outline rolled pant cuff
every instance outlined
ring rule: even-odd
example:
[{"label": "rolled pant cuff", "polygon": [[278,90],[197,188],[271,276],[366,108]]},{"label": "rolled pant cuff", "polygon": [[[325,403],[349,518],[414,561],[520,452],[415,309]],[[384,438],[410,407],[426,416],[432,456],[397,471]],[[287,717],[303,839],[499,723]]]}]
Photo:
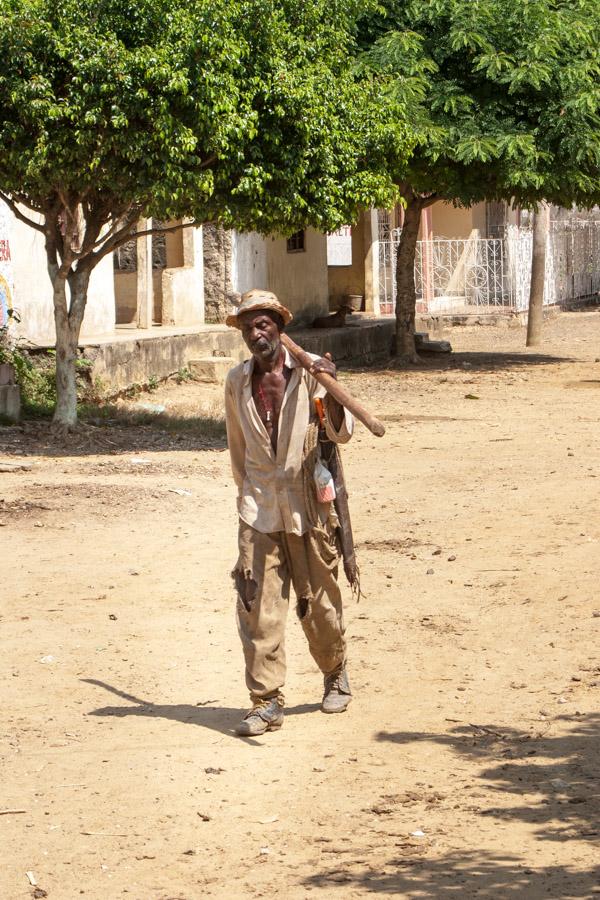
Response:
[{"label": "rolled pant cuff", "polygon": [[280,690],[276,690],[264,694],[258,695],[254,693],[250,692],[250,699],[253,705],[255,705],[263,701],[268,701],[272,699],[277,699],[278,704],[283,708],[285,704],[285,699],[284,695]]}]

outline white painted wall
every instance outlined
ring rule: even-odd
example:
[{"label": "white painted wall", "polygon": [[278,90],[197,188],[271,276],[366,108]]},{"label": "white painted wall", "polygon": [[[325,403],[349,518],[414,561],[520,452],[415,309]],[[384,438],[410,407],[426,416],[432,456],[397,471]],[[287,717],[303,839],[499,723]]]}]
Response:
[{"label": "white painted wall", "polygon": [[267,240],[257,233],[241,233],[232,231],[232,266],[231,279],[234,290],[241,294],[253,288],[269,289],[267,266]]},{"label": "white painted wall", "polygon": [[[47,270],[43,235],[16,219],[3,203],[10,241],[14,284],[14,304],[22,320],[15,330],[16,334],[35,344],[54,344],[55,338],[52,298],[52,289]],[[114,281],[112,255],[108,255],[95,269],[90,280],[87,305],[81,334],[85,337],[101,335],[113,330],[115,319]]]},{"label": "white painted wall", "polygon": [[182,252],[181,261],[163,270],[161,282],[162,292],[162,325],[177,326],[201,325],[204,321],[204,280],[203,235],[202,226],[191,228],[186,228],[174,234],[179,236]]}]

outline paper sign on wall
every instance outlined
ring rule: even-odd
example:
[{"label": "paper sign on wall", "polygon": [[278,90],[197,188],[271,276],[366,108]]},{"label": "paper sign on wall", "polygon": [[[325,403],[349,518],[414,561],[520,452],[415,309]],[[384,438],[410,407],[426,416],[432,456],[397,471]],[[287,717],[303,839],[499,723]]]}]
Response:
[{"label": "paper sign on wall", "polygon": [[352,243],[351,226],[342,226],[340,229],[327,235],[327,266],[352,266]]}]

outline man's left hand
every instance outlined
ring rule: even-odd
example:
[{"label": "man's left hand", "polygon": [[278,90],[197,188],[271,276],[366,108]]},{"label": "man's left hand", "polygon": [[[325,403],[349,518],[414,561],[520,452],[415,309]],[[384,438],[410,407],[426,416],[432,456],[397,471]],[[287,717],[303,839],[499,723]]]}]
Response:
[{"label": "man's left hand", "polygon": [[310,374],[324,373],[329,375],[336,380],[337,376],[337,370],[336,366],[333,362],[330,353],[326,353],[325,356],[314,361],[310,369]]}]

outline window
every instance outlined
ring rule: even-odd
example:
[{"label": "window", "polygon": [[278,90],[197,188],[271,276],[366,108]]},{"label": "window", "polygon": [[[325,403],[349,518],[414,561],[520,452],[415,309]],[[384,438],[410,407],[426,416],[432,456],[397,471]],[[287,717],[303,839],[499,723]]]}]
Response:
[{"label": "window", "polygon": [[305,252],[305,230],[294,232],[287,240],[287,253],[301,252]]}]

